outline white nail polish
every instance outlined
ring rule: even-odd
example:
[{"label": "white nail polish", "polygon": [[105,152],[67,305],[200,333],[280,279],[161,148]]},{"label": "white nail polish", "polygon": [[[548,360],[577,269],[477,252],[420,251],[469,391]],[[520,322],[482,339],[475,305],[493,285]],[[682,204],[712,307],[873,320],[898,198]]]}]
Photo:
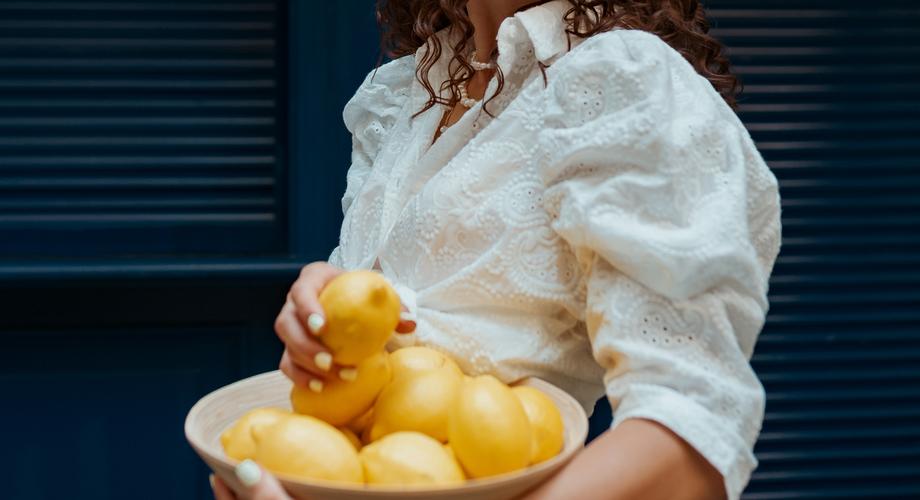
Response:
[{"label": "white nail polish", "polygon": [[315,355],[314,359],[314,363],[320,370],[325,371],[330,371],[333,359],[330,353],[326,352],[320,352]]},{"label": "white nail polish", "polygon": [[314,335],[318,335],[319,331],[325,324],[325,320],[323,316],[317,313],[311,313],[308,317],[307,325],[309,329]]},{"label": "white nail polish", "polygon": [[257,464],[250,459],[246,459],[239,464],[238,464],[235,470],[235,473],[240,482],[244,484],[247,487],[252,487],[261,481],[261,470]]},{"label": "white nail polish", "polygon": [[324,385],[322,381],[317,379],[313,379],[309,382],[308,386],[310,390],[316,393],[320,393],[323,389],[323,385]]},{"label": "white nail polish", "polygon": [[414,313],[406,311],[401,311],[399,317],[400,321],[407,321],[416,322],[416,316]]},{"label": "white nail polish", "polygon": [[339,377],[345,381],[352,382],[356,380],[358,375],[357,369],[353,368],[344,368],[339,371]]},{"label": "white nail polish", "polygon": [[212,491],[215,487],[215,478],[214,474],[210,474],[208,477],[210,485],[212,489]]}]

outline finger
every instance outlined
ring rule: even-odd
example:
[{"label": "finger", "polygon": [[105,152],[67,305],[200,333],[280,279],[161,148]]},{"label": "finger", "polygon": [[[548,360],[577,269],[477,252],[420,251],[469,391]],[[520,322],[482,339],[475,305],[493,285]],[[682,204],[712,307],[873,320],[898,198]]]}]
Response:
[{"label": "finger", "polygon": [[294,314],[294,305],[290,301],[285,303],[274,324],[275,332],[284,344],[293,362],[302,368],[322,378],[327,375],[332,366],[332,356],[325,347],[312,336],[308,334],[306,330]]},{"label": "finger", "polygon": [[328,282],[343,272],[343,271],[333,266],[323,263],[315,263],[304,267],[298,280],[292,285],[289,296],[294,303],[296,316],[302,323],[308,327],[310,332],[314,334],[320,334],[324,323],[323,311],[318,299],[318,295]]},{"label": "finger", "polygon": [[244,494],[248,498],[255,500],[291,500],[291,498],[283,488],[278,480],[271,474],[265,471],[254,461],[247,459],[238,464],[235,470],[237,477],[242,485],[246,490]]},{"label": "finger", "polygon": [[417,325],[415,314],[410,312],[404,305],[401,305],[400,319],[395,329],[396,332],[402,334],[406,334],[414,332]]},{"label": "finger", "polygon": [[323,381],[315,375],[296,365],[291,359],[286,349],[282,356],[279,364],[279,368],[295,385],[309,389],[315,392],[321,392],[323,388]]},{"label": "finger", "polygon": [[236,496],[230,488],[218,477],[211,473],[209,480],[216,500],[236,500]]}]

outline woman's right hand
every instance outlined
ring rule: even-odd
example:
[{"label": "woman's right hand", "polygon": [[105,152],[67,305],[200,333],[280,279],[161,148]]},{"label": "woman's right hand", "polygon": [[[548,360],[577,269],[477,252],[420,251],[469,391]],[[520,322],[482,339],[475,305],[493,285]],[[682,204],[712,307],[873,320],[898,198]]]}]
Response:
[{"label": "woman's right hand", "polygon": [[[323,381],[331,375],[346,371],[345,379],[349,377],[348,367],[337,367],[333,365],[332,356],[317,337],[325,326],[325,319],[318,298],[319,294],[327,283],[345,271],[326,262],[318,261],[305,266],[287,294],[287,299],[275,321],[273,328],[285,347],[279,366],[280,370],[297,385],[319,392],[323,386]],[[413,318],[402,315],[396,329],[396,333],[412,333],[416,325]]]}]

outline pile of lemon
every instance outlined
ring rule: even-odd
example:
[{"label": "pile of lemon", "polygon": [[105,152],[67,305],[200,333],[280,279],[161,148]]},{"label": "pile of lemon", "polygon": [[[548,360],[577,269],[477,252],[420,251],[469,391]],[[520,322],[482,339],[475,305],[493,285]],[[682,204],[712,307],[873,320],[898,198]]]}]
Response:
[{"label": "pile of lemon", "polygon": [[340,365],[353,366],[357,374],[349,381],[330,376],[320,393],[294,386],[291,393],[292,412],[277,408],[260,408],[249,411],[220,436],[226,455],[238,460],[253,459],[269,470],[293,478],[404,486],[439,486],[460,484],[468,478],[481,478],[514,471],[556,456],[563,447],[563,420],[551,398],[531,387],[509,387],[490,375],[467,377],[453,360],[437,350],[425,347],[408,347],[389,353],[383,348],[399,320],[400,302],[396,293],[382,275],[371,271],[350,271],[339,276],[325,287],[319,298],[326,316],[326,326],[320,338]]}]

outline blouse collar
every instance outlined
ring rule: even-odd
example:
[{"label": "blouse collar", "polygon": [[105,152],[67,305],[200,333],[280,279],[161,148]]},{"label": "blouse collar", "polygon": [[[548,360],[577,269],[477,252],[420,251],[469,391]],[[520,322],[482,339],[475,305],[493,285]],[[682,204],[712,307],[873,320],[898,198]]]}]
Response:
[{"label": "blouse collar", "polygon": [[[571,7],[569,0],[552,0],[545,3],[528,8],[502,21],[497,34],[497,45],[502,59],[507,57],[513,60],[515,47],[522,33],[533,47],[535,59],[547,65],[554,57],[570,49],[566,23],[564,16]],[[431,35],[440,39],[442,46],[440,62],[448,61],[453,57],[452,48],[458,34],[448,26]],[[422,44],[415,53],[416,67],[420,64],[426,50],[426,44]]]},{"label": "blouse collar", "polygon": [[571,3],[567,0],[552,0],[543,4],[537,5],[517,13],[511,18],[505,20],[500,27],[498,35],[498,44],[502,46],[503,36],[507,34],[508,29],[502,29],[510,19],[516,19],[522,27],[534,49],[535,58],[546,65],[556,56],[568,50],[569,44],[567,29],[567,23],[564,18],[565,14],[571,7]]}]

